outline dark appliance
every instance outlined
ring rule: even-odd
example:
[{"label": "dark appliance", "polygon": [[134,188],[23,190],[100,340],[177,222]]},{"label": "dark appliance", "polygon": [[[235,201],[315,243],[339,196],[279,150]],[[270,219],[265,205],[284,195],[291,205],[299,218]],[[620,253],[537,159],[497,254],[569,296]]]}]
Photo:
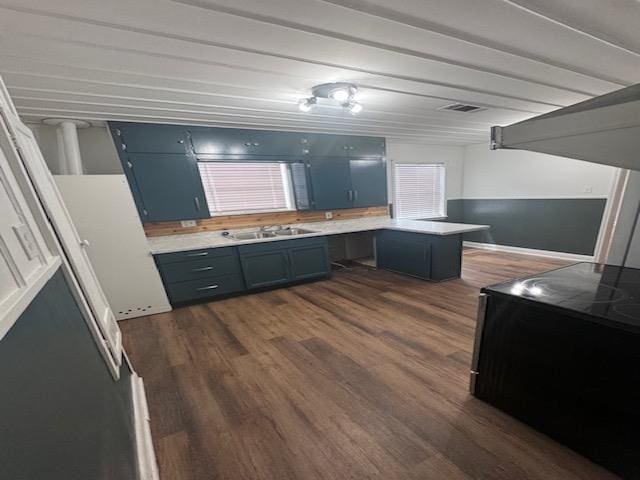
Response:
[{"label": "dark appliance", "polygon": [[471,394],[506,412],[570,447],[599,464],[628,479],[640,479],[640,269],[588,263],[578,264],[484,288],[481,292],[471,375]]}]

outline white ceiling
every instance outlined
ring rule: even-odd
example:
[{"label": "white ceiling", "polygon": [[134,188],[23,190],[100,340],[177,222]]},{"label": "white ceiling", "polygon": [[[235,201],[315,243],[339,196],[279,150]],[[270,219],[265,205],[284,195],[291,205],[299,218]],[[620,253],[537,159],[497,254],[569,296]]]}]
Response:
[{"label": "white ceiling", "polygon": [[[640,2],[634,0],[341,0],[7,0],[0,0],[0,71],[24,120],[37,121],[49,117],[81,118],[97,123],[108,119],[379,135],[410,142],[462,145],[487,141],[490,125],[507,124],[640,82]],[[296,101],[310,94],[311,86],[330,81],[352,81],[360,86],[364,112],[355,118],[338,107],[324,106],[307,115],[297,110]],[[469,103],[489,108],[475,113],[441,112],[437,108],[455,102]]]}]

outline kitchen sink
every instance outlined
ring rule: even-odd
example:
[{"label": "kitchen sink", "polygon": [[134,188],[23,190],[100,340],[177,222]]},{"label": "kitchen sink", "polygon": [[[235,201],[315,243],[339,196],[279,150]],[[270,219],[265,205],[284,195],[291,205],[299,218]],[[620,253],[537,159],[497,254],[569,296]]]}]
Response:
[{"label": "kitchen sink", "polygon": [[248,240],[257,239],[272,238],[277,236],[275,232],[271,231],[254,231],[252,232],[242,232],[232,235],[231,237],[237,240]]},{"label": "kitchen sink", "polygon": [[288,229],[283,229],[274,231],[274,233],[278,236],[290,236],[301,235],[305,234],[316,233],[315,231],[299,228],[286,228]]},{"label": "kitchen sink", "polygon": [[313,233],[317,233],[315,231],[299,228],[284,228],[286,229],[270,230],[262,230],[246,232],[240,232],[229,236],[237,240],[246,240],[263,239],[284,236],[293,236]]}]

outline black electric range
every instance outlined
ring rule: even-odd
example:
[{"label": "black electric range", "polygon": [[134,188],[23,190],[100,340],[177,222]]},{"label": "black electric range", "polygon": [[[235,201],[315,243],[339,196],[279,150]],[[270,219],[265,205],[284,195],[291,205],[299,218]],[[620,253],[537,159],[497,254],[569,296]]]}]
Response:
[{"label": "black electric range", "polygon": [[640,270],[615,266],[590,263],[580,263],[566,267],[484,288],[481,292],[471,375],[471,391],[473,395],[518,418],[625,478],[640,479]]},{"label": "black electric range", "polygon": [[594,321],[633,331],[640,332],[640,269],[591,263],[578,263],[573,265],[531,276],[483,288],[482,293],[502,294],[590,316]]}]

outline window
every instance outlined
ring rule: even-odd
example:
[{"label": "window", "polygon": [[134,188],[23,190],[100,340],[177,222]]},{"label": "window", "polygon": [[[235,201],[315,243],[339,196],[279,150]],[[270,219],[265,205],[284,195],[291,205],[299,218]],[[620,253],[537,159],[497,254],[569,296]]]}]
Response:
[{"label": "window", "polygon": [[432,218],[445,216],[445,168],[443,164],[394,164],[394,218]]},{"label": "window", "polygon": [[293,210],[290,176],[286,164],[277,162],[199,162],[198,166],[211,215],[247,213],[266,211]]}]

